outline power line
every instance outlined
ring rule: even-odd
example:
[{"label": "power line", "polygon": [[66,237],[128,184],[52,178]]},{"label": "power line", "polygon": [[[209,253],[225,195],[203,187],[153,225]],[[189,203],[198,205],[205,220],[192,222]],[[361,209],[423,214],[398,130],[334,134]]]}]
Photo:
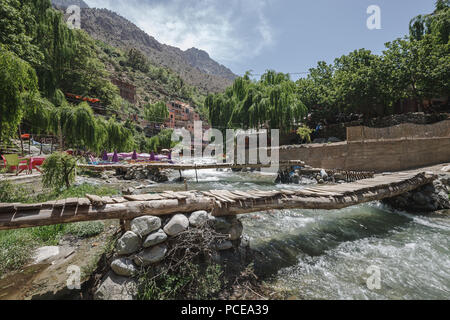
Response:
[{"label": "power line", "polygon": [[[280,72],[282,73],[290,75],[306,75],[310,73],[311,72],[287,72],[289,73]],[[266,73],[249,73],[250,76],[261,76],[265,74]],[[245,74],[241,75],[239,76],[245,76]]]}]

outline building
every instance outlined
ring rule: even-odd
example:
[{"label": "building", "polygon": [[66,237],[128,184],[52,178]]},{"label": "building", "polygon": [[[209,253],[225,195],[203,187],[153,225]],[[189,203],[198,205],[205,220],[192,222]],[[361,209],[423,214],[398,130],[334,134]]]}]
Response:
[{"label": "building", "polygon": [[127,83],[118,79],[112,79],[112,83],[118,87],[120,91],[120,96],[124,99],[133,104],[136,102],[136,88],[133,84]]},{"label": "building", "polygon": [[193,134],[194,132],[194,121],[200,121],[201,119],[200,115],[196,112],[194,108],[188,104],[178,101],[173,101],[168,103],[167,102],[167,106],[169,111],[169,119],[165,122],[166,127],[174,129],[177,128],[184,128]]}]

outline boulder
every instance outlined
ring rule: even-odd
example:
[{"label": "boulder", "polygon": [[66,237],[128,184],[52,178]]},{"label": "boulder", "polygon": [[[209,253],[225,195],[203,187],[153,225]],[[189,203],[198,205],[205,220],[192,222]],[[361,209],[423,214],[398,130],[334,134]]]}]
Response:
[{"label": "boulder", "polygon": [[233,225],[233,221],[231,220],[230,222],[230,218],[215,217],[211,215],[209,215],[208,219],[210,224],[215,231],[225,234],[229,232]]},{"label": "boulder", "polygon": [[205,211],[199,211],[192,213],[189,219],[190,226],[191,225],[195,227],[200,227],[207,223],[208,219],[208,213]]},{"label": "boulder", "polygon": [[140,237],[133,232],[132,231],[128,231],[118,240],[116,248],[119,255],[128,255],[136,252],[140,249],[141,241]]},{"label": "boulder", "polygon": [[94,300],[133,300],[137,298],[138,289],[137,282],[131,278],[119,276],[113,272],[109,272],[105,277],[100,286],[97,290],[94,295]]},{"label": "boulder", "polygon": [[46,262],[50,262],[53,258],[53,261],[60,253],[60,247],[56,246],[47,246],[43,247],[37,248],[32,258],[34,263],[34,264],[38,264]]},{"label": "boulder", "polygon": [[167,253],[168,250],[166,245],[162,244],[163,245],[158,245],[153,247],[149,249],[146,249],[141,252],[134,257],[134,261],[138,266],[142,266],[145,267],[162,261]]},{"label": "boulder", "polygon": [[334,137],[330,137],[328,140],[328,143],[334,143],[341,142],[342,140],[338,138]]},{"label": "boulder", "polygon": [[131,225],[131,231],[142,237],[144,237],[157,230],[161,227],[161,220],[159,217],[149,216],[142,216],[144,217],[139,217],[132,220]]},{"label": "boulder", "polygon": [[185,215],[181,214],[177,214],[170,220],[164,228],[164,232],[168,235],[171,236],[175,236],[187,230],[189,226],[189,220]]},{"label": "boulder", "polygon": [[233,245],[231,241],[222,241],[224,242],[220,242],[216,243],[216,250],[221,251],[223,251],[228,250],[233,248]]},{"label": "boulder", "polygon": [[322,179],[326,180],[327,178],[328,180],[328,175],[326,171],[323,169],[322,169],[320,173]]},{"label": "boulder", "polygon": [[166,233],[161,229],[159,229],[159,230],[150,234],[146,239],[143,244],[144,249],[145,248],[148,248],[162,243],[166,241],[168,237]]},{"label": "boulder", "polygon": [[130,277],[134,275],[138,270],[131,259],[127,258],[118,258],[111,263],[111,268],[117,275],[121,276]]}]

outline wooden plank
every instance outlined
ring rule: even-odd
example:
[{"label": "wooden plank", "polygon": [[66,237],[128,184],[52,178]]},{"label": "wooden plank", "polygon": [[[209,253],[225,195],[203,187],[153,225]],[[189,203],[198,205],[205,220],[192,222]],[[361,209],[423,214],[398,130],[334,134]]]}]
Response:
[{"label": "wooden plank", "polygon": [[106,204],[103,200],[102,197],[98,197],[100,196],[86,194],[86,198],[87,198],[91,201],[91,205],[96,207],[100,207],[105,205]]},{"label": "wooden plank", "polygon": [[85,198],[79,198],[78,201],[78,206],[81,207],[89,207],[91,205],[91,201],[89,199]]},{"label": "wooden plank", "polygon": [[120,197],[117,197],[113,198],[113,201],[116,203],[124,203],[128,201],[129,200],[124,199],[126,198]]},{"label": "wooden plank", "polygon": [[157,194],[145,194],[141,195],[129,195],[123,196],[123,198],[129,201],[147,201],[160,200],[164,199],[163,197]]},{"label": "wooden plank", "polygon": [[78,198],[68,198],[67,200],[66,198],[65,205],[67,207],[76,207],[78,204]]}]

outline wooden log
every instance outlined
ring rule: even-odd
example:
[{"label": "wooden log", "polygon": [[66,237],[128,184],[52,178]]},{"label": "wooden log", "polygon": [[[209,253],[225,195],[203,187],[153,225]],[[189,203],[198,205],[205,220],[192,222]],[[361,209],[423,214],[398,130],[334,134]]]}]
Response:
[{"label": "wooden log", "polygon": [[212,211],[215,205],[213,199],[205,197],[196,197],[196,198],[181,200],[174,199],[149,201],[141,201],[112,204],[108,204],[101,207],[96,206],[82,207],[62,209],[53,209],[37,210],[14,213],[4,213],[0,215],[0,230],[4,230],[33,227],[75,222],[118,219],[130,220],[137,217],[148,215],[160,216],[181,213],[190,213],[201,210]]},{"label": "wooden log", "polygon": [[[418,188],[435,180],[437,176],[422,173],[412,176],[397,176],[398,181],[386,183],[381,179],[374,179],[374,185],[370,187],[354,184],[354,192],[344,192],[331,196],[288,195],[284,192],[272,191],[265,192],[259,191],[257,196],[244,198],[248,200],[231,201],[219,191],[203,192],[203,197],[198,193],[194,198],[172,193],[183,199],[170,199],[147,201],[136,201],[120,203],[107,204],[100,206],[96,206],[97,198],[91,196],[91,200],[85,199],[78,199],[78,207],[65,206],[66,200],[55,202],[64,204],[50,208],[41,204],[33,205],[29,207],[16,205],[15,208],[27,209],[14,212],[5,212],[0,215],[0,230],[5,230],[58,224],[76,222],[115,219],[130,220],[136,217],[147,215],[159,216],[180,213],[189,213],[200,210],[212,211],[214,215],[221,216],[234,215],[278,209],[322,209],[326,210],[337,209],[396,196]],[[252,195],[256,191],[249,191],[236,193],[243,196]],[[329,186],[332,191],[334,186]]]}]

